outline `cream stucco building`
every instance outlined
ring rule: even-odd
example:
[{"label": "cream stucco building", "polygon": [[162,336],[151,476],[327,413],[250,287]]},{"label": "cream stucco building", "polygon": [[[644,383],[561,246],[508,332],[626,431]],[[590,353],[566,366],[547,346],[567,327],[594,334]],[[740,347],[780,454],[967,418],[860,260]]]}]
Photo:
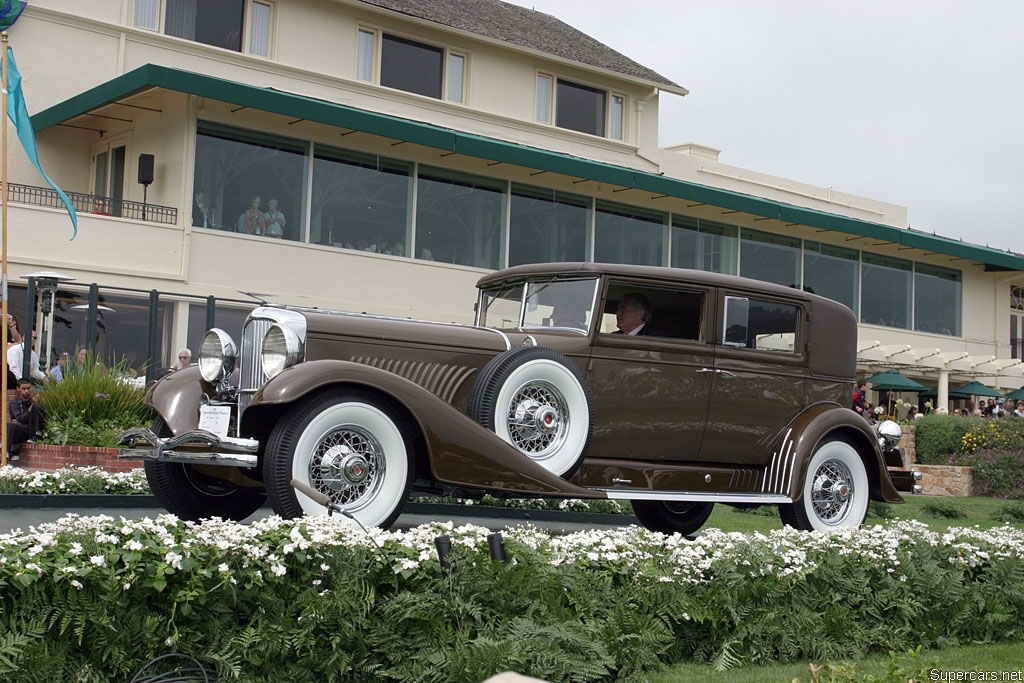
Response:
[{"label": "cream stucco building", "polygon": [[[548,15],[491,0],[89,0],[33,0],[10,32],[45,171],[76,201],[80,231],[73,241],[67,216],[15,142],[8,147],[7,256],[12,308],[26,312],[24,284],[29,273],[52,270],[73,278],[58,289],[50,344],[58,352],[87,344],[103,354],[124,355],[138,367],[168,365],[179,347],[195,345],[209,322],[235,328],[256,300],[465,322],[471,321],[475,280],[488,270],[530,261],[567,260],[613,261],[710,269],[805,287],[847,303],[860,317],[859,362],[864,375],[892,366],[940,392],[975,379],[1006,392],[1022,385],[1024,257],[909,229],[906,208],[723,164],[718,151],[696,144],[658,147],[659,99],[686,96],[686,89]],[[257,194],[261,219],[241,218]]]}]

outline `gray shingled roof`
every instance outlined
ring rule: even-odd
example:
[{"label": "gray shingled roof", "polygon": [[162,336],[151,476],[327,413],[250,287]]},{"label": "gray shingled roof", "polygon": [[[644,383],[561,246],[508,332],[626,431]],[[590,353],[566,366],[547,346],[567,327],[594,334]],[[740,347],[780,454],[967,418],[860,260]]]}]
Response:
[{"label": "gray shingled roof", "polygon": [[679,85],[552,16],[541,12],[496,0],[360,0],[367,4],[402,14],[470,32],[518,46],[547,53],[557,57],[608,70],[668,87],[681,88]]}]

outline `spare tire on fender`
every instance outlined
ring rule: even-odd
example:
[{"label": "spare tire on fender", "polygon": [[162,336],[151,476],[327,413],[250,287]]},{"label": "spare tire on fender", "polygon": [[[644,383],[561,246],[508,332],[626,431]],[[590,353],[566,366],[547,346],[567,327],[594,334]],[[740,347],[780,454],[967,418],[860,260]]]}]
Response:
[{"label": "spare tire on fender", "polygon": [[468,415],[554,474],[568,478],[580,467],[590,442],[592,430],[592,399],[582,373],[566,356],[550,348],[530,346],[511,350],[498,355],[485,365],[475,382],[468,398],[467,409]]}]

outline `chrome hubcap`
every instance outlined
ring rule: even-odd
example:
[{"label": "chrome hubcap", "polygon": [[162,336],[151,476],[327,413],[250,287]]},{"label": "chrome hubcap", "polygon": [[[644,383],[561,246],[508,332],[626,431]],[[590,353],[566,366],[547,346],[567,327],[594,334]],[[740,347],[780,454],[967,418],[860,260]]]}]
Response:
[{"label": "chrome hubcap", "polygon": [[358,510],[373,500],[383,480],[385,468],[384,452],[378,441],[366,429],[353,425],[344,425],[331,430],[318,441],[311,458],[309,467],[310,483],[314,488],[324,493],[335,503],[350,511]]},{"label": "chrome hubcap", "polygon": [[830,525],[836,525],[842,522],[850,511],[852,498],[855,492],[852,483],[852,475],[848,467],[839,460],[828,460],[821,464],[814,475],[811,493],[811,498],[814,514],[824,523]]},{"label": "chrome hubcap", "polygon": [[513,444],[521,451],[535,458],[543,458],[557,449],[565,439],[568,423],[568,409],[564,397],[551,385],[545,382],[532,382],[521,387],[512,398],[507,415],[509,433]]}]

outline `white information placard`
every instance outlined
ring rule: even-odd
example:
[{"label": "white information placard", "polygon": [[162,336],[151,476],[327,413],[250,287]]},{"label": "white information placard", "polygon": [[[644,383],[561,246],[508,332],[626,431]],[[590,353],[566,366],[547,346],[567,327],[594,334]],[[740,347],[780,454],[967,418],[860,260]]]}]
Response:
[{"label": "white information placard", "polygon": [[198,428],[210,432],[219,436],[227,436],[228,428],[230,423],[231,411],[230,406],[207,405],[200,405],[200,417]]}]

